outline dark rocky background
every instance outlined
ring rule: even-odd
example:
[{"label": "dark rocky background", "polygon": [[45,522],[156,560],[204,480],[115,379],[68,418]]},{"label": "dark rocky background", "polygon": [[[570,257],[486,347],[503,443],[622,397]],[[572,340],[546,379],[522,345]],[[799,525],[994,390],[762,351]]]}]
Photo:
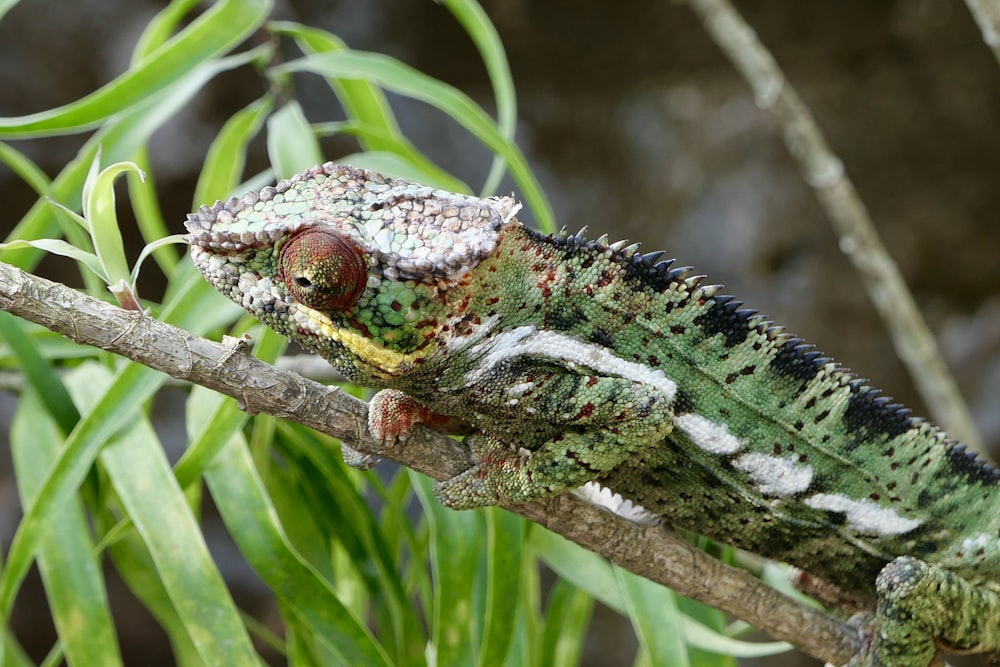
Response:
[{"label": "dark rocky background", "polygon": [[[757,109],[747,87],[682,3],[482,0],[506,46],[519,98],[518,139],[552,201],[560,224],[642,241],[647,250],[663,248],[802,336],[921,413],[926,413],[859,282],[766,113]],[[745,1],[736,3],[795,85],[850,174],[942,346],[988,445],[1000,446],[1000,67],[959,0],[815,0]],[[77,99],[123,71],[138,33],[161,3],[133,0],[23,0],[0,24],[0,117],[30,113]],[[445,9],[427,0],[360,0],[336,2],[285,0],[274,15],[331,30],[355,48],[385,52],[465,90],[490,109],[490,89],[476,51]],[[161,206],[178,233],[208,144],[227,116],[262,93],[265,83],[245,69],[217,78],[195,106],[156,135],[151,154]],[[391,99],[405,131],[426,153],[476,187],[490,167],[487,152],[458,127],[423,104]],[[144,612],[121,592],[122,641],[129,664],[171,664],[162,633],[142,623]],[[53,637],[46,614],[29,604],[41,589],[25,588],[15,629],[41,660]],[[0,166],[0,232],[6,233],[35,200],[31,191]],[[74,156],[80,137],[17,143],[52,176]],[[296,83],[310,121],[342,118],[321,81],[303,79]],[[632,649],[609,630],[595,636],[589,664],[630,664]],[[9,475],[0,481],[0,540],[8,540],[17,519],[16,493]],[[240,603],[267,618],[267,604],[249,579]],[[324,145],[330,160],[356,149],[346,139]],[[39,271],[60,279],[63,260],[46,260]],[[261,170],[267,163],[260,141],[249,170]],[[247,574],[236,561],[227,574],[238,581]],[[10,398],[2,397],[0,422],[9,416]],[[10,471],[4,452],[0,471]]]}]

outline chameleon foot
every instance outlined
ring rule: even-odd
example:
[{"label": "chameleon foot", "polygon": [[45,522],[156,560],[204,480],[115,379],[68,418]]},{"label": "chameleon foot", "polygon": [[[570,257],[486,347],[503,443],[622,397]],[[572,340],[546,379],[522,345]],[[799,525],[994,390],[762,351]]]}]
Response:
[{"label": "chameleon foot", "polygon": [[422,424],[438,432],[451,435],[461,435],[469,432],[470,426],[463,420],[436,412],[418,402],[403,391],[392,389],[386,389],[376,393],[369,403],[368,428],[374,438],[385,443],[406,440],[414,424]]}]

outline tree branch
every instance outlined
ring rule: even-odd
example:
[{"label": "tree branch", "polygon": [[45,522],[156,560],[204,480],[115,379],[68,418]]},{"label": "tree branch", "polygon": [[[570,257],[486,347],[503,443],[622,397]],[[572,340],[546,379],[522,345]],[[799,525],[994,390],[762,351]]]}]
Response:
[{"label": "tree branch", "polygon": [[[935,421],[974,450],[984,452],[983,446],[970,413],[929,329],[891,256],[882,242],[867,210],[839,159],[831,150],[810,111],[786,78],[771,54],[728,0],[688,0],[688,4],[703,22],[707,32],[749,84],[760,107],[770,112],[781,130],[789,152],[798,162],[804,179],[813,189],[839,237],[841,249],[854,265],[871,299],[887,328],[898,356],[902,360]],[[1000,0],[978,0],[975,4],[1000,6]]]},{"label": "tree branch", "polygon": [[[386,458],[442,481],[470,467],[468,452],[460,443],[424,429],[417,429],[406,443],[383,446],[368,436],[366,425],[367,405],[339,390],[265,364],[246,353],[241,341],[228,345],[215,343],[134,311],[127,311],[63,286],[0,263],[0,308],[79,342],[118,354],[182,380],[205,386],[238,400],[241,408],[252,414],[263,412],[285,418],[345,441],[360,452]],[[693,546],[667,527],[634,524],[568,494],[507,508],[603,556],[633,572],[734,615],[778,639],[789,641],[814,657],[840,665],[847,661],[857,649],[856,633],[835,616],[807,606],[777,592],[744,571],[726,565]]]},{"label": "tree branch", "polygon": [[966,0],[966,4],[982,32],[984,41],[993,52],[999,64],[1000,62],[1000,0]]}]

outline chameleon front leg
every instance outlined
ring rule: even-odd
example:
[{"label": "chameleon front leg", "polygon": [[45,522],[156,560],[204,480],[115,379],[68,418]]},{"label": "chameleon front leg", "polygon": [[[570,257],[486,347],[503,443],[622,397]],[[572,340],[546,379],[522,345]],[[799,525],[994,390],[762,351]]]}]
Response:
[{"label": "chameleon front leg", "polygon": [[[544,378],[532,373],[507,385],[521,388],[517,397],[487,407],[523,412],[523,432],[511,432],[508,439],[493,432],[472,437],[470,445],[476,464],[465,472],[436,486],[436,495],[444,505],[457,509],[523,502],[572,490],[628,461],[641,461],[672,429],[672,398],[656,387],[623,378],[556,373]],[[544,418],[545,434],[534,438],[532,430],[540,418]]]},{"label": "chameleon front leg", "polygon": [[912,557],[900,557],[886,565],[877,578],[878,605],[874,617],[869,617],[862,630],[867,636],[861,653],[848,663],[848,667],[925,667],[944,663],[934,662],[938,647],[954,653],[979,653],[1000,650],[1000,593],[975,585],[947,570]]},{"label": "chameleon front leg", "polygon": [[[457,509],[526,501],[574,489],[629,460],[639,460],[672,430],[672,396],[652,385],[624,378],[584,375],[549,367],[533,367],[516,374],[506,374],[501,382],[494,377],[462,390],[462,398],[485,422],[497,417],[505,423],[524,424],[516,433],[506,426],[508,437],[499,436],[494,429],[467,439],[476,464],[467,471],[436,486],[437,495],[444,505]],[[396,389],[379,391],[369,405],[369,430],[381,440],[404,439],[413,424],[422,423],[444,433],[468,432],[468,423],[438,412]]]}]

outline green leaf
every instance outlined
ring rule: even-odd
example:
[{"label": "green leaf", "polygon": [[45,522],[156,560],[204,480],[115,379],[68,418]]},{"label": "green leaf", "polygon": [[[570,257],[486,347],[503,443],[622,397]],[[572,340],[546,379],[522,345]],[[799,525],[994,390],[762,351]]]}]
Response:
[{"label": "green leaf", "polygon": [[[486,14],[475,0],[443,0],[443,4],[451,11],[473,41],[484,62],[492,85],[497,108],[498,128],[502,135],[509,140],[513,140],[516,127],[517,109],[515,89],[502,43],[494,27]],[[482,189],[483,196],[494,194],[504,173],[506,165],[502,157],[495,153],[490,172]]]},{"label": "green leaf", "polygon": [[[78,499],[73,498],[49,511],[46,517],[48,531],[38,544],[37,560],[54,622],[58,632],[62,649],[71,665],[121,665],[122,661],[107,597],[99,556],[95,553],[86,518]],[[49,466],[58,455],[65,436],[42,404],[36,391],[22,392],[11,428],[11,447],[22,505],[29,507]]]},{"label": "green leaf", "polygon": [[[395,493],[382,490],[375,476],[348,469],[331,445],[331,439],[301,426],[279,421],[276,425],[275,448],[298,474],[297,482],[318,525],[329,535],[335,535],[364,577],[373,606],[367,613],[378,630],[384,646],[398,664],[423,665],[426,640],[422,621],[412,602],[412,594],[399,570],[403,549],[411,549],[413,562],[423,564],[423,553],[416,546],[412,527],[406,517],[409,484],[394,484]],[[385,503],[381,523],[377,521],[366,498],[367,486],[360,480],[371,480]],[[409,569],[420,582],[426,579],[426,570],[422,565]],[[344,575],[337,571],[337,581]],[[406,481],[405,473],[398,478]],[[420,587],[420,583],[410,585]]]},{"label": "green leaf", "polygon": [[[458,192],[469,192],[468,188],[457,179],[436,165],[422,153],[401,133],[390,106],[379,88],[364,80],[327,77],[328,83],[340,101],[347,115],[357,126],[366,128],[366,132],[355,134],[365,152],[387,152],[396,154],[417,172],[429,175],[427,183],[441,183],[443,188]],[[292,36],[302,51],[307,54],[340,52],[349,50],[341,39],[325,31],[289,22],[275,22],[269,25],[273,32]]]},{"label": "green leaf", "polygon": [[[135,159],[145,177],[141,179],[137,173],[128,173],[127,178],[129,200],[135,213],[137,226],[143,239],[150,246],[169,234],[158,202],[156,184],[149,166],[148,148],[137,152]],[[178,265],[178,253],[166,250],[163,244],[158,244],[150,250],[164,275],[171,276]],[[135,284],[142,263],[137,260],[131,272],[131,284]]]},{"label": "green leaf", "polygon": [[[136,413],[167,379],[165,375],[138,364],[128,363],[119,370],[111,387],[79,422],[69,435],[59,457],[48,470],[31,505],[26,507],[21,521],[10,543],[7,565],[0,574],[0,620],[9,618],[15,595],[29,568],[41,538],[47,528],[46,519],[53,507],[65,503],[80,485],[100,450],[111,436],[133,419]],[[197,333],[206,325],[204,300],[211,290],[205,281],[192,276],[185,289],[181,290],[172,304],[161,313],[163,320]]]},{"label": "green leaf", "polygon": [[144,402],[153,395],[166,378],[155,371],[135,364],[128,364],[118,373],[113,386],[71,432],[59,457],[49,469],[39,486],[33,502],[26,508],[22,519],[10,543],[7,566],[0,575],[0,619],[9,618],[15,594],[28,570],[39,543],[48,529],[48,518],[55,507],[66,503],[79,486],[90,469],[100,449],[111,435],[133,418],[135,413]]},{"label": "green leaf", "polygon": [[389,666],[391,661],[366,628],[337,598],[333,589],[290,544],[277,518],[276,510],[268,498],[262,482],[244,445],[235,437],[223,449],[206,472],[206,479],[222,518],[244,556],[258,574],[297,619],[309,627],[323,646],[337,656],[340,664],[379,665]]},{"label": "green leaf", "polygon": [[[113,162],[128,159],[147,142],[151,134],[169,120],[217,74],[265,56],[270,52],[270,47],[266,45],[237,55],[200,64],[180,78],[177,82],[127,112],[116,117],[115,122],[104,125],[93,135],[79,152],[77,159],[70,163],[52,182],[52,198],[70,209],[81,206],[83,183],[99,149],[105,159]],[[59,226],[53,214],[51,201],[41,198],[18,223],[8,236],[9,240],[42,238],[54,236],[59,232]],[[40,260],[41,253],[0,251],[0,260],[28,271]]]},{"label": "green leaf", "polygon": [[693,620],[689,617],[681,615],[681,621],[685,640],[690,647],[713,653],[735,658],[756,658],[779,654],[793,650],[792,644],[785,642],[751,642],[734,639],[713,630]]},{"label": "green leaf", "polygon": [[51,196],[51,183],[46,174],[33,162],[26,156],[5,142],[0,142],[0,159],[19,177],[27,183],[41,196]]},{"label": "green leaf", "polygon": [[140,62],[169,40],[170,36],[182,22],[187,14],[200,4],[200,0],[175,0],[163,9],[147,24],[134,49],[131,64],[134,65]]},{"label": "green leaf", "polygon": [[38,239],[36,240],[16,240],[0,244],[0,250],[11,250],[21,248],[35,248],[50,253],[70,258],[82,263],[96,275],[100,277],[107,284],[108,282],[104,273],[104,268],[96,254],[85,251],[60,239]]},{"label": "green leaf", "polygon": [[223,199],[231,193],[240,180],[245,166],[247,145],[258,133],[273,106],[273,99],[269,96],[265,96],[238,111],[229,118],[209,147],[196,187],[193,205],[194,210],[201,205],[211,205],[214,201]]},{"label": "green leaf", "polygon": [[600,556],[581,547],[549,531],[533,527],[530,533],[530,545],[548,566],[564,579],[588,592],[607,606],[623,614],[626,610],[615,575],[610,564]]},{"label": "green leaf", "polygon": [[0,312],[0,334],[17,358],[18,364],[28,383],[43,403],[46,411],[64,433],[69,433],[80,419],[80,415],[72,401],[68,392],[52,366],[48,364],[34,342],[25,332],[21,320],[6,312]]},{"label": "green leaf", "polygon": [[7,12],[17,4],[19,0],[0,0],[0,21]]},{"label": "green leaf", "polygon": [[554,667],[574,667],[580,664],[584,642],[591,619],[595,599],[585,591],[573,585],[564,579],[558,579],[549,592],[542,643],[542,658],[539,664],[550,665]]},{"label": "green leaf", "polygon": [[512,175],[518,183],[526,200],[532,209],[542,230],[552,232],[555,226],[550,205],[518,147],[500,132],[496,124],[483,109],[465,94],[451,86],[383,54],[352,51],[351,52],[318,54],[299,59],[272,69],[272,75],[278,77],[297,72],[308,72],[345,79],[365,79],[396,93],[408,96],[431,105],[447,114],[507,161]]},{"label": "green leaf", "polygon": [[323,156],[314,133],[299,104],[293,101],[288,103],[268,118],[267,144],[270,161],[279,178],[287,178],[323,162]]},{"label": "green leaf", "polygon": [[521,602],[519,594],[522,568],[533,564],[523,562],[524,541],[526,527],[523,519],[503,509],[492,507],[484,510],[486,525],[486,591],[484,607],[482,648],[479,655],[479,664],[483,667],[499,667],[504,664],[514,632],[518,608]]},{"label": "green leaf", "polygon": [[0,137],[22,138],[72,133],[95,128],[112,115],[128,110],[187,75],[198,64],[224,54],[240,43],[254,30],[260,27],[270,12],[272,3],[268,0],[220,0],[181,32],[125,73],[96,91],[75,102],[46,111],[20,117],[0,118]]},{"label": "green leaf", "polygon": [[[140,418],[133,421],[100,452],[100,460],[126,513],[145,543],[162,584],[199,656],[207,665],[256,664],[257,657],[235,605],[210,555],[196,520],[166,460],[160,442],[147,419]],[[82,368],[77,377],[77,394],[79,399],[107,383],[107,377],[98,366]]]},{"label": "green leaf", "polygon": [[124,244],[117,218],[115,204],[114,182],[119,175],[132,171],[138,173],[144,180],[144,176],[136,163],[130,162],[121,162],[113,164],[98,172],[99,154],[83,186],[83,205],[84,217],[87,222],[94,248],[103,270],[102,274],[109,286],[129,281],[130,273],[124,250]]},{"label": "green leaf", "polygon": [[689,667],[690,663],[674,592],[666,588],[618,567],[613,567],[619,585],[629,618],[639,640],[640,648],[649,665],[670,665],[678,667]]},{"label": "green leaf", "polygon": [[477,644],[477,629],[475,625],[473,596],[478,582],[477,574],[478,556],[476,546],[482,539],[481,514],[475,511],[456,512],[443,507],[433,496],[430,479],[416,473],[411,473],[411,481],[424,509],[431,535],[431,569],[435,584],[431,626],[437,665],[471,665],[477,663],[473,649]]}]

